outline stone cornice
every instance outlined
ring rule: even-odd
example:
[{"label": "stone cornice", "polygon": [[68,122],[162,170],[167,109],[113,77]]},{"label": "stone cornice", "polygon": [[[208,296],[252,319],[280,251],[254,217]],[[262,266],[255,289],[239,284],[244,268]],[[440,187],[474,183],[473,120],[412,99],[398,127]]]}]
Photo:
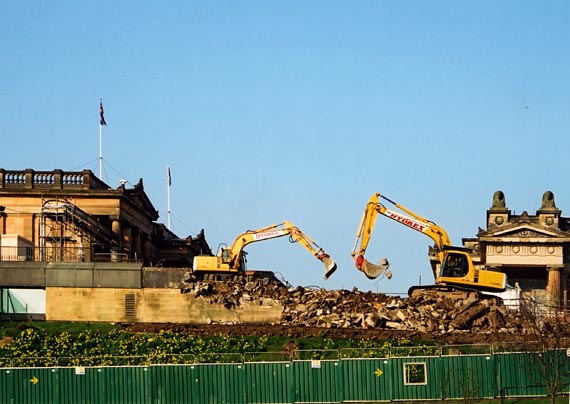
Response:
[{"label": "stone cornice", "polygon": [[547,227],[530,223],[515,223],[499,227],[495,227],[487,231],[483,231],[479,233],[479,240],[487,239],[504,238],[552,238],[556,239],[563,238],[570,238],[570,232],[565,232],[553,227]]}]

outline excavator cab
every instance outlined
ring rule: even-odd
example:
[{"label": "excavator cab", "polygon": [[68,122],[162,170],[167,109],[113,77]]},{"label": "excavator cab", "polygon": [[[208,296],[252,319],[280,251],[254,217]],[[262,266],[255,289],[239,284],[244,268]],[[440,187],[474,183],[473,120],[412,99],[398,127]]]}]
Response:
[{"label": "excavator cab", "polygon": [[500,292],[505,290],[507,281],[506,275],[501,272],[483,269],[475,267],[468,251],[450,250],[445,253],[439,275],[436,279],[436,284],[441,285],[449,285],[461,288],[494,292]]},{"label": "excavator cab", "polygon": [[[220,244],[218,256],[221,257],[222,262],[229,265],[231,260],[230,254],[230,250],[225,243]],[[237,260],[238,262],[237,268],[241,271],[247,271],[247,257],[246,259],[248,253],[246,251],[242,250],[238,256]]]},{"label": "excavator cab", "polygon": [[441,269],[440,274],[441,277],[451,277],[456,278],[463,277],[467,275],[469,271],[469,267],[466,254],[457,252],[450,252],[446,256]]},{"label": "excavator cab", "polygon": [[220,256],[222,260],[223,263],[228,263],[229,259],[229,249],[228,249],[226,244],[224,243],[225,244],[220,244],[218,250],[218,256]]}]

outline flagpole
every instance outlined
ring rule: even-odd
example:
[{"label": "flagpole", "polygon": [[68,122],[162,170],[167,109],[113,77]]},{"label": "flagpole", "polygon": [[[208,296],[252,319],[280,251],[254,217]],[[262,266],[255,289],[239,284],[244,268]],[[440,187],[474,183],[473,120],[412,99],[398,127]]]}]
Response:
[{"label": "flagpole", "polygon": [[102,151],[102,126],[104,126],[100,123],[99,143],[99,176],[100,180],[103,180],[102,167],[103,162]]},{"label": "flagpole", "polygon": [[103,125],[106,125],[106,122],[104,118],[104,111],[102,102],[102,98],[100,98],[100,121],[99,142],[99,178],[102,182],[103,178],[103,165],[102,144],[102,129]]},{"label": "flagpole", "polygon": [[171,166],[167,165],[167,225],[169,230],[171,230],[171,200],[170,196],[171,180],[170,167]]}]

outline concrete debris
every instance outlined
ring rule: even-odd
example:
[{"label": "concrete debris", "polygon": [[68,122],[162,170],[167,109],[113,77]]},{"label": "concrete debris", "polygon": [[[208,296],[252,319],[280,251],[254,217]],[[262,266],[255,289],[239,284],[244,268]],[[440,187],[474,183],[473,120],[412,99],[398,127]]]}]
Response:
[{"label": "concrete debris", "polygon": [[279,282],[267,282],[267,279],[246,280],[215,282],[198,282],[185,291],[209,300],[211,304],[220,304],[229,309],[237,308],[244,304],[257,304],[261,306],[270,306],[281,305],[283,309],[280,321],[280,325],[334,328],[386,329],[446,334],[456,332],[469,332],[488,333],[495,332],[512,333],[521,331],[522,324],[515,312],[504,306],[500,298],[469,291],[415,290],[410,297],[402,298],[357,290],[328,290],[320,288],[308,288],[300,287],[289,289]]}]

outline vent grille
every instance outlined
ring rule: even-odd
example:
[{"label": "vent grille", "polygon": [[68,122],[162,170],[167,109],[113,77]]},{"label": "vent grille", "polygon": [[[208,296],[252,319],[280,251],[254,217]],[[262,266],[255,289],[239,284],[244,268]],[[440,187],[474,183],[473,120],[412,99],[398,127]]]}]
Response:
[{"label": "vent grille", "polygon": [[134,319],[135,317],[136,312],[135,307],[135,295],[133,294],[125,294],[125,317],[128,319]]}]

